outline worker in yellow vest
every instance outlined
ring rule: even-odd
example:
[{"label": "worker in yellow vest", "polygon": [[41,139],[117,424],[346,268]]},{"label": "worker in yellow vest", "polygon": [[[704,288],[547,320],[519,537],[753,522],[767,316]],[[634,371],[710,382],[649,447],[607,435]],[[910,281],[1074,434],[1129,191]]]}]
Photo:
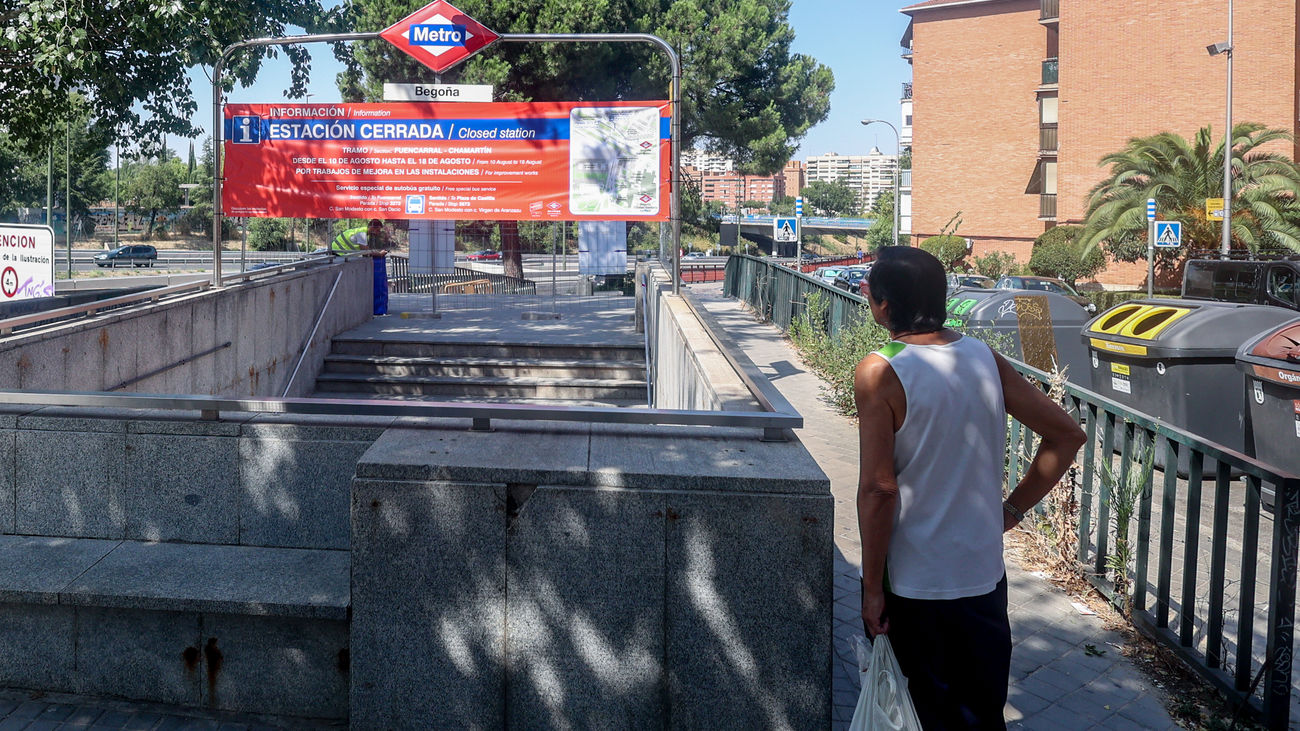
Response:
[{"label": "worker in yellow vest", "polygon": [[374,258],[374,315],[387,315],[388,289],[386,258],[391,240],[380,219],[372,219],[366,227],[349,229],[342,232],[330,243],[331,254],[357,254]]}]

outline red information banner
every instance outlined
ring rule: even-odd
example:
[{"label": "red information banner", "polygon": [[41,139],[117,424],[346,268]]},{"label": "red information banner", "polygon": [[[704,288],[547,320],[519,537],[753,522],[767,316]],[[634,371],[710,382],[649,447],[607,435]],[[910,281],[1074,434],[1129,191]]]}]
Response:
[{"label": "red information banner", "polygon": [[671,170],[669,101],[644,102],[562,103],[232,104],[225,108],[223,208],[226,215],[258,217],[524,220],[669,220]]}]

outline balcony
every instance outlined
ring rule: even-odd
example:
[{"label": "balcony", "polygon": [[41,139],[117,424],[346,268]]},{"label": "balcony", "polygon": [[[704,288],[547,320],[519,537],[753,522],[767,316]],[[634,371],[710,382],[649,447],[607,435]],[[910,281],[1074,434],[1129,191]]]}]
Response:
[{"label": "balcony", "polygon": [[1048,155],[1055,156],[1058,151],[1058,129],[1056,124],[1044,124],[1040,126],[1039,149],[1040,155]]},{"label": "balcony", "polygon": [[1041,0],[1040,13],[1039,22],[1045,24],[1059,22],[1059,8],[1060,0]]},{"label": "balcony", "polygon": [[1049,58],[1042,61],[1042,69],[1041,82],[1043,86],[1056,86],[1059,82],[1059,65],[1058,58]]},{"label": "balcony", "polygon": [[1057,198],[1056,194],[1040,194],[1040,210],[1038,218],[1041,220],[1055,220],[1057,215]]},{"label": "balcony", "polygon": [[911,82],[902,82],[902,93],[901,100],[907,100],[912,99],[912,94],[913,86]]}]

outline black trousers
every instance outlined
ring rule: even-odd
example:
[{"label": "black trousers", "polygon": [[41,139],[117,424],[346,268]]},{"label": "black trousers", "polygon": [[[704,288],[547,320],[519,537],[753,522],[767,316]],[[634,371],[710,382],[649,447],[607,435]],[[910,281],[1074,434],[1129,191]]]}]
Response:
[{"label": "black trousers", "polygon": [[921,722],[926,731],[957,729],[1006,729],[1003,712],[1007,698],[1011,651],[1011,638],[1007,609],[1007,582],[1005,574],[993,591],[981,596],[947,600],[920,600],[886,594],[886,609],[890,626],[889,635]]}]

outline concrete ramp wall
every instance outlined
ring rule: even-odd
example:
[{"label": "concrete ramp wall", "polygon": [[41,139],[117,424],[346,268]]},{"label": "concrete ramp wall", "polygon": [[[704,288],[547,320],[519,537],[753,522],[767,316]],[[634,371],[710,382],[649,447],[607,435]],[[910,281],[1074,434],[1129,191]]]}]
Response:
[{"label": "concrete ramp wall", "polygon": [[[154,304],[150,303],[0,339],[0,389],[71,391],[107,391],[247,397],[280,396],[305,346],[309,349],[289,396],[302,396],[311,390],[332,337],[369,319],[372,306],[372,271],[369,260],[333,262],[309,269],[199,292]],[[322,307],[326,308],[312,343],[306,343]]]}]

